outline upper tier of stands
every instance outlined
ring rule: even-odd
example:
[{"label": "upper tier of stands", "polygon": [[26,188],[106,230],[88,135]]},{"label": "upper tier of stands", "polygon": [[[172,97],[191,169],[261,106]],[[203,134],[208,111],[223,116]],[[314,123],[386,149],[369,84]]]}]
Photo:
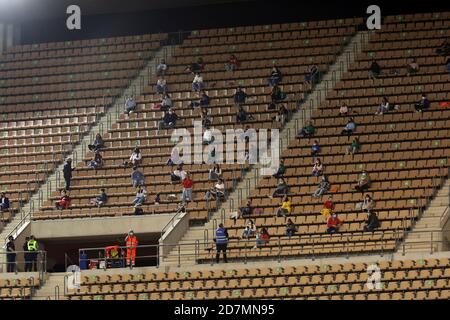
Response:
[{"label": "upper tier of stands", "polygon": [[[317,63],[323,72],[332,64],[336,56],[355,33],[362,19],[347,19],[316,22],[224,29],[217,30],[217,34],[194,31],[168,62],[169,67],[166,78],[175,109],[180,118],[176,127],[192,128],[192,121],[200,119],[200,110],[193,110],[188,104],[199,97],[191,89],[192,76],[185,71],[186,66],[202,57],[206,65],[202,75],[206,85],[206,90],[211,99],[209,112],[213,119],[213,127],[222,131],[229,128],[245,128],[236,124],[235,115],[237,111],[232,98],[236,87],[241,86],[253,99],[244,106],[256,119],[245,124],[255,129],[266,128],[278,128],[279,124],[271,121],[276,111],[267,110],[270,98],[267,80],[272,66],[278,66],[283,73],[282,89],[288,96],[287,106],[291,110],[296,109],[295,101],[303,91],[301,82],[310,64]],[[153,93],[156,79],[144,91],[144,95],[138,98],[138,111],[130,116],[123,115],[105,137],[106,147],[102,154],[106,164],[97,171],[86,168],[84,163],[78,164],[72,180],[71,196],[72,204],[70,210],[52,211],[54,201],[60,195],[56,193],[33,218],[38,219],[70,218],[132,214],[133,210],[131,203],[136,192],[130,181],[131,169],[124,169],[121,165],[130,155],[134,146],[139,146],[144,156],[142,167],[150,193],[147,203],[143,208],[145,213],[173,213],[177,204],[166,199],[169,194],[179,194],[182,186],[170,184],[169,169],[165,164],[175,143],[170,141],[171,132],[163,130],[156,132],[157,124],[163,113],[152,108],[156,104],[161,102],[161,95]],[[215,209],[217,203],[203,201],[203,195],[213,185],[208,180],[208,168],[204,165],[185,165],[184,169],[192,174],[194,182],[194,200],[187,207],[191,220],[207,220],[208,212]],[[243,173],[240,165],[222,165],[227,189],[231,190]],[[92,209],[88,200],[98,195],[100,187],[105,187],[109,198],[105,207]],[[233,73],[225,71],[224,64],[233,52],[241,62],[241,67]],[[155,193],[161,193],[162,203],[158,206],[152,206]],[[86,161],[93,155],[87,154]]]},{"label": "upper tier of stands", "polygon": [[[0,118],[0,189],[7,192],[14,209],[19,209],[32,195],[87,132],[113,101],[129,84],[150,57],[167,38],[167,34],[135,36],[15,46],[0,55],[0,107],[2,111]],[[2,218],[7,221],[12,217],[6,213]]]}]

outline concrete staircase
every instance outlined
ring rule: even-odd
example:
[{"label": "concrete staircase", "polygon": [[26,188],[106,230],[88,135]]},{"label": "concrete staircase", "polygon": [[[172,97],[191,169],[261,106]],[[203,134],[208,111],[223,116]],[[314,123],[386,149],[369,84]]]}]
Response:
[{"label": "concrete staircase", "polygon": [[413,229],[406,237],[404,243],[400,246],[399,251],[408,253],[425,252],[433,253],[439,251],[450,251],[450,245],[443,235],[441,223],[441,219],[449,206],[450,179],[447,179],[442,188],[438,192],[435,198],[431,202],[427,210],[423,213],[422,217],[418,220]]},{"label": "concrete staircase", "polygon": [[[254,165],[243,177],[234,190],[229,196],[227,200],[212,216],[209,222],[202,226],[190,227],[179,243],[180,248],[176,247],[172,251],[168,256],[161,259],[160,264],[164,266],[173,266],[195,264],[195,256],[196,248],[195,241],[199,239],[199,252],[203,254],[205,248],[203,245],[206,232],[210,243],[214,235],[214,231],[218,224],[228,217],[229,213],[237,210],[243,200],[247,198],[250,193],[257,185],[261,175],[262,166],[258,165]],[[356,34],[345,47],[343,51],[337,58],[335,62],[327,71],[323,76],[321,82],[316,85],[314,89],[307,97],[298,112],[294,113],[292,118],[280,133],[280,153],[287,148],[290,143],[295,137],[299,129],[310,120],[313,113],[325,99],[328,91],[333,89],[335,85],[347,71],[350,65],[355,61],[355,57],[367,45],[369,38],[369,33],[365,31]]]},{"label": "concrete staircase", "polygon": [[[131,95],[138,96],[142,93],[144,86],[148,86],[151,80],[155,75],[156,64],[162,59],[167,59],[171,57],[177,46],[165,46],[160,48],[148,62],[138,75],[123,92],[121,97],[117,98],[113,104],[107,110],[90,129],[89,133],[84,136],[81,141],[66,158],[72,158],[75,165],[83,159],[88,150],[88,145],[93,141],[93,137],[98,133],[104,135],[118,120],[121,113],[123,113],[126,97]],[[62,171],[64,164],[63,162],[47,179],[37,192],[32,196],[30,200],[3,230],[0,234],[0,248],[5,248],[7,237],[12,234],[15,238],[30,224],[33,211],[39,210],[39,206],[55,192],[58,188],[63,187],[63,182],[59,175]],[[0,255],[0,267],[4,259],[6,255]]]},{"label": "concrete staircase", "polygon": [[47,273],[46,276],[46,280],[43,286],[36,290],[33,296],[32,295],[32,300],[65,300],[67,299],[64,294],[64,278],[67,273]]}]

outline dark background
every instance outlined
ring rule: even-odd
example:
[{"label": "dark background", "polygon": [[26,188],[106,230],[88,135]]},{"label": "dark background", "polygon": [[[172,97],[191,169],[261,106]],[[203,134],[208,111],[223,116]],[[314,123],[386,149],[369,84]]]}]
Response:
[{"label": "dark background", "polygon": [[[418,2],[403,0],[380,1],[376,0],[344,1],[318,0],[301,1],[283,0],[271,1],[237,0],[84,0],[0,0],[0,21],[11,21],[22,25],[21,34],[22,43],[45,42],[149,33],[186,31],[217,27],[278,23],[356,17],[365,17],[367,7],[373,3],[381,7],[382,15],[402,14],[420,12],[450,11],[450,1],[425,0]],[[81,30],[68,31],[66,27],[66,7],[72,3],[80,6],[82,15]]]}]

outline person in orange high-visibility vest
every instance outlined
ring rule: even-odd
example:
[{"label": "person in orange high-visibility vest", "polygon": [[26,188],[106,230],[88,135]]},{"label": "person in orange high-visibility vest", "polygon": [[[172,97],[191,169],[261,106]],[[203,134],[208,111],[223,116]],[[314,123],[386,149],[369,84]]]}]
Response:
[{"label": "person in orange high-visibility vest", "polygon": [[138,244],[138,240],[133,231],[131,230],[125,239],[127,250],[127,266],[131,266],[134,267],[135,265],[136,252],[136,248]]}]

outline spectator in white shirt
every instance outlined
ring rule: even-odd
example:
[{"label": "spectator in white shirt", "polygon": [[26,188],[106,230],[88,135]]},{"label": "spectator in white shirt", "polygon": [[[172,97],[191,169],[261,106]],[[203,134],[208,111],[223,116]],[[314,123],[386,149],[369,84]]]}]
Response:
[{"label": "spectator in white shirt", "polygon": [[142,160],[142,155],[139,148],[137,147],[136,147],[131,155],[129,159],[129,163],[128,161],[123,162],[125,167],[132,166],[136,166],[136,167],[141,164]]},{"label": "spectator in white shirt", "polygon": [[167,89],[166,80],[162,77],[157,80],[156,89],[157,93],[162,94],[164,94],[165,93]]},{"label": "spectator in white shirt", "polygon": [[168,67],[167,64],[166,64],[164,59],[162,59],[160,63],[158,65],[156,69],[157,76],[164,76]]},{"label": "spectator in white shirt", "polygon": [[125,105],[125,114],[129,115],[134,112],[135,112],[137,105],[133,97],[130,97],[126,100]]},{"label": "spectator in white shirt", "polygon": [[202,90],[204,85],[202,76],[198,73],[196,73],[194,79],[192,83],[192,90],[195,91],[200,91]]},{"label": "spectator in white shirt", "polygon": [[203,135],[203,143],[204,145],[208,145],[212,143],[214,140],[214,135],[213,137],[212,131],[208,126],[205,131]]}]

